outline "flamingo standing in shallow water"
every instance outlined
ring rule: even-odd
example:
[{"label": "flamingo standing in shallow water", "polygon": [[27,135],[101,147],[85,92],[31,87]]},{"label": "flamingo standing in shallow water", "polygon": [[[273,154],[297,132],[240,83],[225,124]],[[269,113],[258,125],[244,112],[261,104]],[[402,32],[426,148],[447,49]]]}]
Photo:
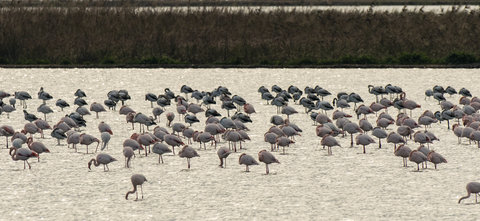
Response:
[{"label": "flamingo standing in shallow water", "polygon": [[266,174],[269,174],[269,170],[268,165],[272,163],[280,163],[274,156],[274,155],[269,152],[266,151],[266,150],[262,150],[258,153],[258,157],[260,162],[264,162],[266,166]]},{"label": "flamingo standing in shallow water", "polygon": [[45,153],[50,153],[49,149],[42,143],[40,142],[34,142],[32,137],[31,137],[27,139],[27,144],[30,150],[31,150],[37,153],[38,154],[37,159],[39,163],[39,155],[42,153],[47,152]]},{"label": "flamingo standing in shallow water", "polygon": [[475,203],[477,203],[477,196],[480,192],[480,183],[478,182],[471,182],[466,185],[467,195],[468,196],[461,197],[458,202],[459,203],[464,199],[469,198],[472,192],[473,193],[475,194]]},{"label": "flamingo standing in shallow water", "polygon": [[96,150],[97,150],[100,143],[99,139],[94,137],[93,136],[88,134],[82,133],[80,136],[80,144],[86,145],[86,151],[88,155],[88,146],[94,142],[97,142],[97,145]]},{"label": "flamingo standing in shallow water", "polygon": [[409,156],[409,160],[413,162],[417,163],[417,171],[419,171],[419,164],[425,162],[427,160],[427,156],[421,152],[417,150],[414,150],[410,152]]},{"label": "flamingo standing in shallow water", "polygon": [[246,171],[244,172],[249,172],[249,166],[254,165],[258,165],[258,162],[251,156],[244,153],[242,153],[239,158],[239,164],[242,165],[242,164],[246,165]]},{"label": "flamingo standing in shallow water", "polygon": [[165,153],[173,152],[168,148],[169,147],[165,144],[163,143],[155,143],[152,150],[153,152],[159,155],[159,164],[161,161],[162,165],[164,163],[162,155]]},{"label": "flamingo standing in shallow water", "polygon": [[183,147],[182,150],[179,151],[179,156],[182,158],[187,158],[187,161],[188,169],[190,169],[190,159],[194,157],[200,157],[196,151],[191,147],[187,145]]},{"label": "flamingo standing in shallow water", "polygon": [[129,146],[125,146],[123,150],[123,154],[125,157],[125,166],[126,168],[130,168],[130,161],[133,155],[134,157],[135,155],[134,150],[130,147]]},{"label": "flamingo standing in shallow water", "polygon": [[16,161],[20,160],[24,161],[24,169],[26,169],[26,167],[25,163],[28,164],[29,168],[30,170],[31,168],[31,167],[27,160],[31,157],[38,157],[38,154],[35,152],[25,148],[20,148],[16,149],[15,147],[11,147],[9,153],[14,161]]},{"label": "flamingo standing in shallow water", "polygon": [[[224,147],[221,147],[217,152],[217,154],[220,160],[220,163],[219,167],[226,168],[226,159],[231,153],[231,152],[228,148]],[[225,160],[225,164],[224,162]]]},{"label": "flamingo standing in shallow water", "polygon": [[105,153],[101,153],[97,155],[96,158],[92,158],[88,163],[88,169],[91,170],[91,166],[92,162],[97,168],[100,164],[103,164],[104,168],[104,171],[109,171],[108,164],[112,162],[117,161],[116,159],[109,155]]},{"label": "flamingo standing in shallow water", "polygon": [[140,185],[142,197],[143,200],[143,188],[142,186],[145,181],[147,181],[146,177],[144,175],[140,174],[135,174],[131,176],[131,181],[134,189],[132,191],[128,191],[126,194],[125,199],[128,200],[128,195],[134,193],[136,193],[136,197],[135,201],[139,199],[138,198],[137,186]]},{"label": "flamingo standing in shallow water", "polygon": [[175,154],[174,147],[177,146],[185,145],[180,138],[174,135],[170,134],[166,134],[165,136],[164,134],[164,140],[168,145],[172,146],[172,152],[174,156]]}]

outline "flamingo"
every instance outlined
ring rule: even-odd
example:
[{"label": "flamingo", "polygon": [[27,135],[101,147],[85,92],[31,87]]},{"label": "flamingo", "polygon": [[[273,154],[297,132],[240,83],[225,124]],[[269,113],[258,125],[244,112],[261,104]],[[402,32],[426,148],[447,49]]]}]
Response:
[{"label": "flamingo", "polygon": [[9,136],[13,136],[15,132],[15,131],[12,126],[5,125],[1,125],[3,126],[0,126],[0,136],[5,136],[6,138],[6,147],[8,150],[8,138]]},{"label": "flamingo", "polygon": [[167,122],[167,126],[170,127],[171,123],[174,119],[175,118],[175,114],[173,112],[169,112],[166,114]]},{"label": "flamingo", "polygon": [[108,148],[108,144],[111,138],[111,137],[110,133],[106,132],[102,132],[101,135],[102,144],[103,144],[101,148],[102,152],[107,146]]},{"label": "flamingo", "polygon": [[53,113],[53,111],[50,107],[45,104],[41,104],[37,109],[37,112],[43,113],[44,115],[44,119],[46,122],[46,115],[50,113]]},{"label": "flamingo", "polygon": [[31,150],[37,153],[38,155],[37,160],[39,163],[39,156],[40,154],[45,152],[50,153],[49,149],[42,143],[40,142],[34,142],[32,137],[31,137],[27,139],[27,144],[30,150]]},{"label": "flamingo", "polygon": [[148,182],[145,176],[141,174],[135,174],[131,176],[131,181],[133,186],[133,190],[126,193],[125,199],[128,200],[128,195],[134,193],[136,193],[136,197],[135,201],[139,200],[138,199],[137,185],[138,186],[140,186],[141,190],[142,198],[143,200],[143,188],[142,186],[145,181],[147,181]]},{"label": "flamingo", "polygon": [[[221,147],[217,152],[217,154],[220,160],[220,163],[219,167],[226,168],[226,159],[231,153],[231,152],[228,148],[224,147]],[[225,160],[225,164],[224,162]]]},{"label": "flamingo", "polygon": [[255,113],[256,113],[256,112],[253,105],[248,103],[247,103],[245,104],[244,105],[244,112],[248,115]]},{"label": "flamingo", "polygon": [[100,143],[99,139],[94,137],[93,136],[88,134],[82,133],[80,136],[80,144],[86,145],[87,151],[86,151],[88,155],[88,146],[94,142],[97,142],[97,145],[96,150],[97,150]]},{"label": "flamingo", "polygon": [[379,148],[381,148],[381,139],[387,138],[388,135],[386,131],[383,129],[379,127],[375,127],[372,132],[372,135],[378,138],[379,140]]},{"label": "flamingo", "polygon": [[9,153],[14,161],[16,161],[20,160],[24,161],[24,169],[26,169],[26,167],[25,163],[28,164],[29,168],[30,170],[31,168],[31,167],[27,160],[31,157],[37,157],[38,159],[38,154],[35,152],[31,150],[24,148],[19,148],[11,147]]},{"label": "flamingo", "polygon": [[249,166],[254,165],[258,165],[258,162],[251,156],[244,153],[242,153],[239,157],[239,164],[242,165],[246,165],[246,171],[244,172],[249,172]]},{"label": "flamingo", "polygon": [[336,146],[342,147],[341,146],[335,138],[329,134],[323,136],[321,141],[321,145],[329,147],[328,148],[328,155],[332,155],[332,152],[331,147]]},{"label": "flamingo", "polygon": [[348,122],[343,126],[343,130],[348,132],[351,136],[351,147],[353,147],[353,134],[358,132],[361,133],[364,131],[355,123],[353,122]]},{"label": "flamingo", "polygon": [[70,134],[67,138],[67,145],[68,145],[72,144],[74,149],[76,150],[74,151],[77,151],[76,144],[79,144],[80,142],[80,133],[76,132],[74,132]]},{"label": "flamingo", "polygon": [[196,151],[191,147],[187,145],[185,145],[179,152],[179,156],[182,158],[187,158],[187,166],[189,170],[190,168],[190,159],[194,157],[200,157]]},{"label": "flamingo", "polygon": [[57,100],[55,105],[61,108],[61,111],[63,111],[63,109],[70,106],[65,100],[59,99]]},{"label": "flamingo", "polygon": [[277,148],[279,146],[281,146],[283,149],[283,154],[285,154],[285,146],[289,146],[291,144],[295,143],[294,141],[289,139],[289,138],[282,136],[283,137],[278,137],[276,141]]},{"label": "flamingo", "polygon": [[91,170],[91,166],[92,162],[97,168],[100,164],[103,164],[104,168],[104,171],[109,171],[108,164],[112,162],[117,161],[117,160],[108,154],[104,153],[101,153],[97,155],[96,158],[92,158],[88,163],[88,169]]},{"label": "flamingo", "polygon": [[395,155],[403,158],[403,166],[406,167],[407,167],[407,159],[410,155],[411,149],[403,144],[402,144],[398,146],[394,153]]},{"label": "flamingo", "polygon": [[175,154],[174,147],[177,146],[185,145],[180,138],[174,135],[168,134],[167,133],[164,137],[164,140],[168,145],[172,146],[172,152],[174,156]]},{"label": "flamingo", "polygon": [[165,153],[173,152],[168,148],[169,147],[165,144],[161,143],[155,143],[152,150],[154,154],[155,153],[159,155],[159,165],[161,161],[162,165],[164,163],[162,155]]},{"label": "flamingo", "polygon": [[127,146],[126,145],[123,149],[123,154],[125,157],[125,166],[126,168],[130,168],[130,161],[132,156],[136,157],[135,156],[134,150],[131,147]]},{"label": "flamingo", "polygon": [[427,160],[427,156],[421,152],[417,150],[414,150],[410,152],[409,156],[409,160],[413,162],[417,163],[417,171],[419,171],[419,164],[425,162]]},{"label": "flamingo", "polygon": [[369,135],[365,134],[360,134],[355,138],[356,142],[356,145],[360,145],[359,144],[363,146],[363,151],[364,155],[366,153],[365,148],[365,146],[375,142]]},{"label": "flamingo", "polygon": [[470,197],[471,193],[474,193],[475,195],[475,203],[477,203],[477,196],[480,192],[480,183],[478,182],[471,182],[466,185],[467,195],[468,196],[461,197],[458,202],[459,203],[461,203],[462,200]]},{"label": "flamingo", "polygon": [[50,125],[49,125],[47,121],[41,119],[37,119],[34,123],[40,130],[41,136],[41,138],[44,138],[43,130],[52,129]]},{"label": "flamingo", "polygon": [[280,163],[274,156],[274,155],[269,152],[265,150],[261,150],[258,154],[259,161],[265,163],[266,167],[266,174],[269,174],[269,170],[268,165],[272,163]]},{"label": "flamingo", "polygon": [[437,169],[437,164],[443,163],[447,163],[447,160],[441,155],[432,150],[432,151],[428,153],[427,158],[427,160],[435,164],[435,169]]}]

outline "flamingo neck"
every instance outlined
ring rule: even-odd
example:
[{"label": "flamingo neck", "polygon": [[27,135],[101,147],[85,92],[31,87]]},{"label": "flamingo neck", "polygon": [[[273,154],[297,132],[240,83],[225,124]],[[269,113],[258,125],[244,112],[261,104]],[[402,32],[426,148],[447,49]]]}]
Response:
[{"label": "flamingo neck", "polygon": [[467,196],[461,197],[458,202],[459,203],[464,199],[469,198],[471,194],[469,191],[468,192]]},{"label": "flamingo neck", "polygon": [[137,190],[137,189],[136,185],[133,185],[133,187],[134,187],[132,191],[128,191],[125,198],[128,200],[128,195],[131,194],[135,193]]},{"label": "flamingo neck", "polygon": [[100,165],[97,161],[96,159],[91,159],[88,164],[89,170],[92,163],[93,161],[93,164],[97,167]]},{"label": "flamingo neck", "polygon": [[[17,160],[16,155],[17,149],[15,148],[12,148],[10,149],[10,153],[12,160],[16,161]],[[11,154],[12,150],[13,149],[13,155],[12,152]]]}]

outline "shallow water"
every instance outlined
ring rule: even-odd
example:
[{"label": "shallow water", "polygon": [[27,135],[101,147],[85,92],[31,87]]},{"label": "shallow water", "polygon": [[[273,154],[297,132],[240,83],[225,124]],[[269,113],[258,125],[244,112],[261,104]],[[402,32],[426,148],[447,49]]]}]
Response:
[{"label": "shallow water", "polygon": [[[55,98],[47,103],[56,112],[46,117],[52,126],[64,115],[74,111],[74,106],[61,111],[54,103],[57,98],[66,99],[72,106],[76,89],[81,88],[86,92],[88,103],[105,101],[108,90],[127,89],[133,99],[126,102],[136,111],[151,115],[150,103],[143,99],[146,92],[161,94],[167,86],[178,95],[181,85],[186,84],[195,89],[209,91],[221,85],[228,87],[233,94],[238,94],[255,106],[257,114],[252,115],[253,124],[248,124],[251,140],[244,145],[246,149],[230,155],[225,170],[218,167],[219,160],[213,147],[198,151],[201,157],[192,159],[192,170],[186,170],[186,160],[169,154],[164,156],[165,164],[159,166],[157,155],[136,155],[129,170],[123,167],[122,142],[134,132],[123,116],[113,111],[100,113],[100,120],[95,115],[85,116],[87,123],[84,132],[100,137],[97,127],[100,121],[105,121],[112,127],[114,134],[106,151],[119,160],[110,164],[110,172],[103,172],[102,166],[88,170],[87,163],[95,154],[85,154],[85,147],[79,147],[80,154],[67,148],[64,140],[61,147],[49,135],[45,140],[36,135],[35,139],[45,143],[52,153],[41,154],[41,162],[31,159],[32,170],[23,170],[22,161],[12,161],[6,149],[1,149],[0,160],[0,194],[3,198],[0,203],[3,213],[0,220],[84,220],[88,219],[109,220],[131,219],[164,220],[264,220],[317,220],[321,219],[384,220],[465,220],[476,219],[480,213],[472,197],[457,205],[459,197],[466,195],[465,186],[469,181],[479,181],[477,159],[480,149],[464,140],[461,144],[457,144],[457,139],[444,123],[434,125],[430,130],[441,139],[430,146],[449,161],[434,170],[431,163],[427,169],[415,173],[416,165],[410,161],[408,168],[402,168],[402,159],[393,155],[393,145],[382,142],[384,148],[378,149],[376,143],[367,147],[367,154],[361,154],[362,147],[349,148],[349,138],[337,138],[343,147],[334,147],[332,156],[319,146],[319,139],[309,117],[303,113],[303,107],[291,104],[301,113],[291,116],[291,121],[305,130],[293,146],[286,149],[287,154],[273,153],[281,163],[270,165],[271,175],[265,175],[265,165],[252,166],[249,173],[242,172],[246,169],[238,164],[238,156],[244,152],[257,158],[258,151],[270,148],[263,140],[263,135],[270,126],[269,118],[276,113],[276,108],[265,104],[256,90],[263,84],[269,89],[274,83],[285,89],[292,84],[300,88],[319,85],[335,94],[342,91],[359,93],[368,105],[376,98],[368,93],[367,85],[385,85],[389,83],[400,86],[407,92],[407,98],[421,103],[422,109],[413,111],[414,120],[426,109],[434,111],[441,109],[433,98],[424,100],[424,91],[436,85],[452,86],[458,90],[465,86],[476,96],[480,92],[475,80],[479,70],[471,69],[0,69],[1,89],[10,92],[21,90],[29,92],[34,99],[27,101],[29,112],[43,116],[35,111],[41,103],[36,94],[41,86]],[[135,173],[143,173],[150,182],[143,185],[144,199],[139,201],[125,200],[125,193],[132,189],[130,176]],[[1,124],[11,125],[19,131],[26,122],[20,107],[7,118],[4,112],[0,118]],[[199,113],[200,123],[192,125],[195,130],[203,130],[205,117]],[[458,104],[459,95],[446,96],[448,100]],[[165,126],[166,116],[162,114],[160,126]],[[388,112],[394,117],[398,111],[391,108]],[[5,140],[0,137],[0,147],[5,147]],[[376,118],[371,114],[368,119],[373,124]],[[224,114],[220,106],[216,104],[215,109]],[[411,149],[419,145],[409,141]],[[172,106],[166,110],[176,112]],[[396,130],[396,126],[390,126],[389,130]]]},{"label": "shallow water", "polygon": [[212,10],[216,10],[223,9],[231,11],[242,11],[246,12],[253,11],[263,11],[268,12],[277,10],[292,11],[303,11],[307,12],[312,11],[319,11],[332,10],[346,12],[352,12],[357,11],[362,12],[370,10],[376,12],[400,12],[404,10],[412,12],[420,12],[445,13],[454,10],[464,11],[474,10],[478,10],[480,7],[475,5],[470,6],[446,5],[379,5],[375,6],[363,5],[337,5],[335,6],[222,6],[218,7],[210,6],[204,7],[200,6],[186,7],[188,6],[180,7],[138,7],[137,11],[149,11],[153,10],[158,11],[166,11],[175,10],[179,11]]}]

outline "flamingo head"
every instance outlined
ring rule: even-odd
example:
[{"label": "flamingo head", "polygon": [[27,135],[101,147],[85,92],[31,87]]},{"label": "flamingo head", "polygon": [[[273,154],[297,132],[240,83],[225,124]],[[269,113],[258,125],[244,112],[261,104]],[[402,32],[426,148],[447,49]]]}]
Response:
[{"label": "flamingo head", "polygon": [[38,158],[39,157],[38,153],[37,153],[33,151],[32,152],[30,156],[33,157],[37,157]]}]

